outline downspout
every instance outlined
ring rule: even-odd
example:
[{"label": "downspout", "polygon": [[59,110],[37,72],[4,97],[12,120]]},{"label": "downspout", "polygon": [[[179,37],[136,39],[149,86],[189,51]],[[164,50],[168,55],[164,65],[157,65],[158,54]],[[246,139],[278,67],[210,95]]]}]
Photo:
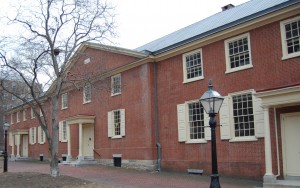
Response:
[{"label": "downspout", "polygon": [[274,112],[274,117],[275,131],[276,143],[276,147],[277,163],[277,167],[278,171],[276,176],[275,174],[276,177],[280,176],[280,166],[279,155],[279,151],[278,136],[277,121],[277,119],[276,108],[273,108]]},{"label": "downspout", "polygon": [[158,122],[158,105],[157,88],[157,76],[156,67],[156,63],[154,63],[154,99],[155,107],[154,105],[155,115],[155,139],[157,150],[157,171],[161,171],[161,144],[159,143],[159,139]]}]

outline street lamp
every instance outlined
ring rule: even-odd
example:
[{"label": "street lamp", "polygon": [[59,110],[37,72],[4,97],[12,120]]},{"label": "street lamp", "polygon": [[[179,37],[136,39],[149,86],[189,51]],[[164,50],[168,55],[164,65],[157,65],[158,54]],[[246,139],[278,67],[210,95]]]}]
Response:
[{"label": "street lamp", "polygon": [[215,130],[216,126],[216,121],[215,117],[216,115],[219,111],[221,106],[224,99],[218,92],[213,90],[212,82],[210,79],[209,82],[208,91],[207,91],[201,96],[200,101],[206,113],[209,114],[210,120],[209,119],[209,123],[211,130],[211,138],[212,146],[211,144],[212,160],[212,171],[210,188],[220,188],[219,178],[218,171],[217,161],[216,140]]},{"label": "street lamp", "polygon": [[3,128],[5,133],[4,137],[5,135],[5,151],[3,153],[4,159],[4,163],[3,172],[7,172],[8,157],[7,152],[7,131],[10,125],[8,123],[4,123],[4,127]]}]

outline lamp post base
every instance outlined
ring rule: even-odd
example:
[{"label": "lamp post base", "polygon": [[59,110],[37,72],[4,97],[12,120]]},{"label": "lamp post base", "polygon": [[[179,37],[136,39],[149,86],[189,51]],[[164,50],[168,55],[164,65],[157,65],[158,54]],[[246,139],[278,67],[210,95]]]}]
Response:
[{"label": "lamp post base", "polygon": [[219,181],[219,175],[217,174],[212,174],[211,177],[211,181],[210,188],[221,188]]}]

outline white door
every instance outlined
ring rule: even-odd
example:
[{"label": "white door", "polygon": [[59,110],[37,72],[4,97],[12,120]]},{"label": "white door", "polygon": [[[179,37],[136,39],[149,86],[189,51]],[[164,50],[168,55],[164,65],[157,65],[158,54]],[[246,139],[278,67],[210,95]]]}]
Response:
[{"label": "white door", "polygon": [[282,116],[282,138],[283,160],[284,174],[286,178],[300,178],[300,113],[289,113],[291,114],[286,114]]},{"label": "white door", "polygon": [[93,156],[94,150],[93,152],[94,148],[94,126],[91,124],[87,124],[89,125],[83,125],[83,156],[88,157],[93,157],[94,155]]},{"label": "white door", "polygon": [[22,138],[22,146],[23,144],[22,151],[22,157],[28,157],[28,135],[23,135]]}]

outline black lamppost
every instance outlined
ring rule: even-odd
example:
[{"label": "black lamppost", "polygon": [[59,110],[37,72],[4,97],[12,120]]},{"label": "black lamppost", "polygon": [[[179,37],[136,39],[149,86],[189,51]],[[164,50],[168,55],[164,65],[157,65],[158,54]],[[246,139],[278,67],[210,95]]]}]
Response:
[{"label": "black lamppost", "polygon": [[4,173],[7,172],[8,157],[7,150],[7,131],[9,127],[9,124],[8,123],[4,123],[4,128],[3,126],[4,131],[5,135],[4,133],[5,139],[5,151],[3,152],[4,160],[4,164],[3,171]]},{"label": "black lamppost", "polygon": [[211,141],[212,147],[211,145],[212,159],[212,171],[210,188],[220,188],[219,178],[218,171],[217,161],[216,140],[216,133],[215,135],[216,121],[215,116],[219,111],[221,106],[224,99],[219,93],[213,90],[212,82],[210,79],[209,82],[208,91],[207,91],[201,96],[200,101],[204,109],[209,116],[210,118],[209,123],[211,130]]}]

